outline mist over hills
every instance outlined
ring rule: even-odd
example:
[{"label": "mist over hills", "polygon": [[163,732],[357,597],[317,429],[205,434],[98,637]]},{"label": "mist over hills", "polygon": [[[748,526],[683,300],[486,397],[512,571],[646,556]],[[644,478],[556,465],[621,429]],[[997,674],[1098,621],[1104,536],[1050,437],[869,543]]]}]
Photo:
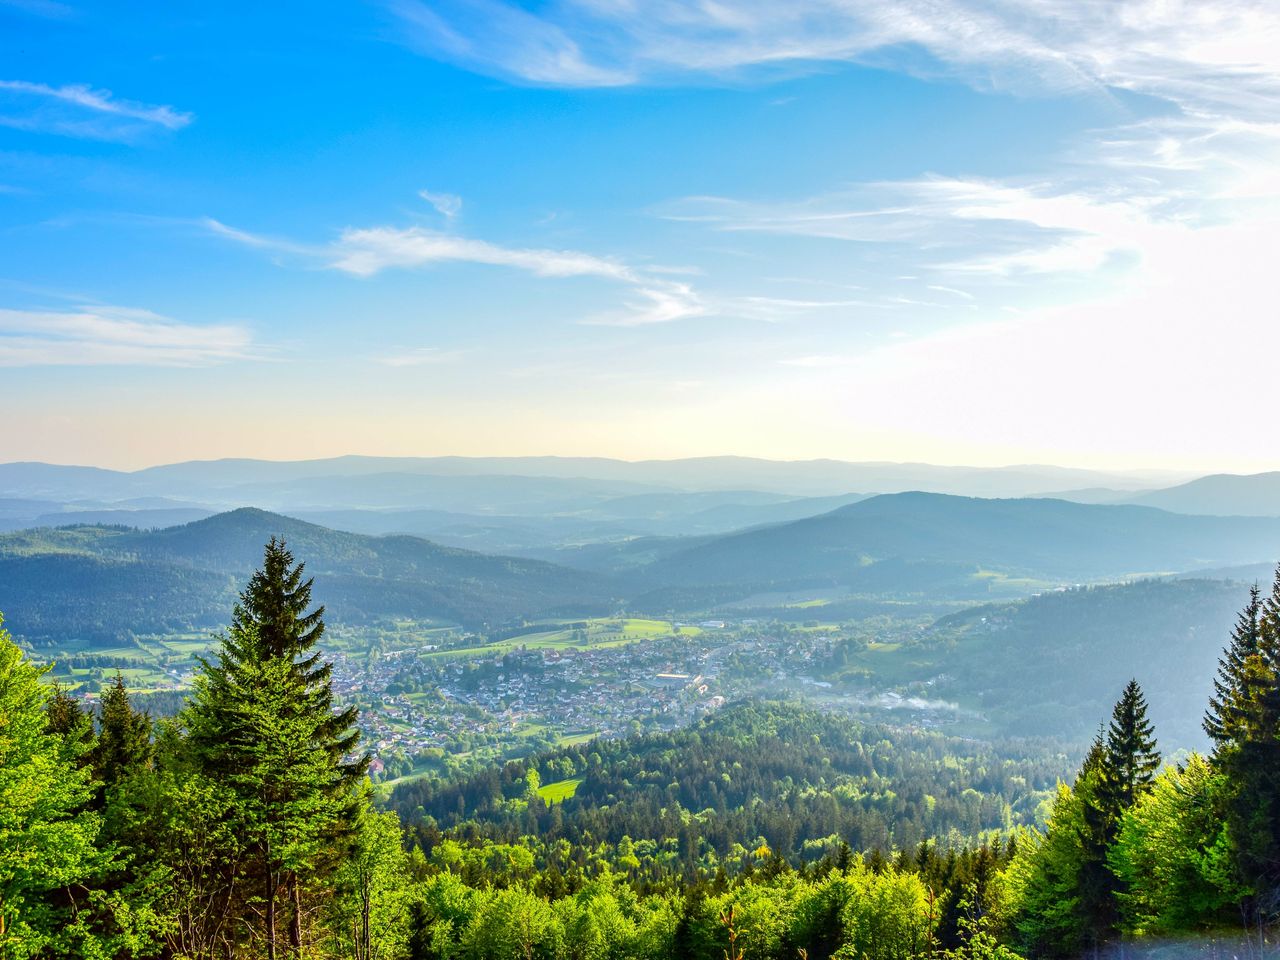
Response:
[{"label": "mist over hills", "polygon": [[88,523],[120,524],[147,530],[192,521],[242,506],[258,507],[356,533],[417,535],[448,545],[485,552],[550,557],[559,549],[640,538],[712,535],[815,516],[875,494],[920,490],[966,496],[1025,497],[1069,489],[1064,498],[1092,502],[1119,502],[1181,477],[1157,473],[1112,473],[1047,466],[984,468],[823,460],[786,462],[740,457],[713,457],[631,462],[601,458],[521,457],[448,457],[404,458],[350,456],[308,461],[218,460],[168,464],[131,472],[37,463],[0,463],[0,530]]},{"label": "mist over hills", "polygon": [[1140,472],[1118,473],[1039,465],[992,468],[825,460],[775,461],[733,456],[641,461],[561,457],[450,457],[404,458],[348,456],[311,461],[216,460],[162,465],[129,472],[33,463],[0,464],[0,496],[46,499],[160,495],[191,499],[236,496],[236,487],[294,483],[323,477],[357,479],[383,474],[453,477],[501,476],[585,481],[680,492],[746,490],[797,497],[845,495],[852,492],[883,493],[920,489],[971,496],[1025,496],[1076,487],[1104,486],[1124,490],[1147,489],[1190,478],[1184,474]]},{"label": "mist over hills", "polygon": [[408,533],[466,549],[546,557],[558,549],[639,538],[710,535],[815,516],[874,495],[917,491],[984,498],[1048,497],[1090,504],[1134,504],[1190,514],[1280,516],[1280,475],[1188,477],[1156,472],[1114,473],[1039,465],[985,468],[824,460],[772,461],[737,456],[632,462],[599,458],[545,457],[442,457],[408,458],[348,456],[310,461],[216,460],[168,464],[131,472],[37,463],[0,463],[0,530],[71,523],[118,523],[143,529],[188,522],[242,506],[263,508],[353,532],[371,534]]},{"label": "mist over hills", "polygon": [[1268,472],[1251,475],[1239,475],[1221,474],[1202,477],[1174,487],[1142,493],[1129,498],[1129,502],[1177,512],[1225,516],[1280,516],[1280,472]]}]

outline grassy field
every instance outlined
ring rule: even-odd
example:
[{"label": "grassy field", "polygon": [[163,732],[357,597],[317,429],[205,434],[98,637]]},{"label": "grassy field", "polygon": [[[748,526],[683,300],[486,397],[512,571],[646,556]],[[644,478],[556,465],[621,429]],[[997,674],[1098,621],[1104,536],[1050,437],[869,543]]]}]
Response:
[{"label": "grassy field", "polygon": [[[671,621],[633,618],[597,618],[585,621],[559,621],[546,623],[546,629],[496,641],[466,647],[437,651],[425,656],[435,659],[500,655],[519,649],[540,650],[599,649],[621,646],[645,640],[673,636],[697,636],[702,632],[700,627],[684,626],[677,629]],[[586,627],[565,626],[586,622]]]},{"label": "grassy field", "polygon": [[544,785],[539,788],[538,793],[545,803],[549,805],[564,801],[574,795],[579,785],[583,782],[581,777],[559,781]]}]

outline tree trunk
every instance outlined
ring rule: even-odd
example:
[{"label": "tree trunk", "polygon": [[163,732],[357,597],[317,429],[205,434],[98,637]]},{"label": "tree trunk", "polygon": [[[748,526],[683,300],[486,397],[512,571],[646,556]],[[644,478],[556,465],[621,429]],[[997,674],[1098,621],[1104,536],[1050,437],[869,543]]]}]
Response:
[{"label": "tree trunk", "polygon": [[371,911],[371,893],[367,882],[362,892],[361,917],[360,960],[372,960],[370,919]]},{"label": "tree trunk", "polygon": [[266,871],[266,925],[267,947],[267,960],[276,960],[276,885],[274,872],[268,864]]},{"label": "tree trunk", "polygon": [[293,956],[301,958],[302,954],[302,913],[300,887],[296,873],[290,873],[288,881],[290,897],[292,905],[292,913],[290,921],[289,936],[291,951]]}]

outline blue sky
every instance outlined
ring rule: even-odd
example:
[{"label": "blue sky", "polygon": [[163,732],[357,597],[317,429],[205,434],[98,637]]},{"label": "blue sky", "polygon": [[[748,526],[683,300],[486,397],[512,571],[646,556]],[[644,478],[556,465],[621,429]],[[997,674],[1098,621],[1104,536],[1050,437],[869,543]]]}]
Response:
[{"label": "blue sky", "polygon": [[216,5],[95,4],[0,1],[0,457],[131,466],[195,457],[365,454],[590,454],[636,458],[710,454],[1238,470],[1280,468],[1280,451],[1259,439],[1280,334],[1273,280],[1280,211],[1280,12],[1270,3],[1045,0],[1037,5],[952,0],[676,3],[660,0]]}]

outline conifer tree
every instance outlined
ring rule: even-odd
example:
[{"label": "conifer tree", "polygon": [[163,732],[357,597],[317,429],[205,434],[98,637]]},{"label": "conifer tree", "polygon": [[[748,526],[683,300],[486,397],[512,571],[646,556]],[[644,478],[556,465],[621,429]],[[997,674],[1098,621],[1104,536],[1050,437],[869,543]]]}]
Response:
[{"label": "conifer tree", "polygon": [[84,767],[91,763],[94,734],[92,719],[77,700],[55,682],[45,710],[47,720],[46,733],[60,737],[66,748],[74,757],[77,766]]},{"label": "conifer tree", "polygon": [[121,779],[148,766],[152,759],[151,722],[148,714],[132,710],[122,676],[118,672],[116,678],[102,693],[100,731],[94,753],[95,777],[108,789],[115,786]]},{"label": "conifer tree", "polygon": [[1248,603],[1238,617],[1228,645],[1219,661],[1214,689],[1203,723],[1206,732],[1219,749],[1241,740],[1247,713],[1245,699],[1246,675],[1250,658],[1258,654],[1261,635],[1260,617],[1262,605],[1259,588],[1255,583],[1250,591]]},{"label": "conifer tree", "polygon": [[45,709],[47,720],[46,731],[51,734],[81,738],[89,718],[77,699],[68,694],[55,680]]},{"label": "conifer tree", "polygon": [[[204,660],[186,717],[192,745],[206,773],[230,785],[241,799],[243,826],[255,849],[250,883],[259,890],[262,935],[269,958],[279,957],[283,943],[295,957],[304,953],[304,888],[320,886],[339,867],[359,809],[359,794],[351,788],[363,777],[369,757],[350,758],[359,738],[354,707],[334,712],[330,664],[313,648],[323,633],[322,607],[310,612],[312,580],[302,580],[303,566],[295,563],[283,542],[273,538],[266,546],[263,565],[246,586],[214,665]],[[287,936],[280,936],[281,919],[287,920]]]},{"label": "conifer tree", "polygon": [[323,720],[325,746],[334,764],[335,779],[334,790],[340,791],[358,782],[368,767],[368,758],[346,760],[358,745],[359,733],[354,729],[357,713],[355,706],[334,713],[331,683],[332,664],[322,662],[320,651],[313,649],[325,632],[323,605],[309,611],[314,578],[303,579],[305,564],[297,563],[283,540],[272,537],[265,547],[262,568],[253,574],[233,612],[231,640],[253,638],[255,649],[228,648],[238,658],[266,659],[281,658],[290,661],[293,674],[303,682],[308,700],[307,708],[315,718]]},{"label": "conifer tree", "polygon": [[1153,727],[1147,717],[1147,704],[1143,693],[1136,679],[1131,679],[1114,708],[1106,739],[1106,762],[1107,800],[1112,806],[1110,813],[1118,825],[1119,817],[1150,787],[1161,764],[1161,757],[1156,747]]},{"label": "conifer tree", "polygon": [[[1271,592],[1254,613],[1253,593],[1240,622],[1251,623],[1256,616],[1257,630],[1241,639],[1239,624],[1222,661],[1231,668],[1226,701],[1231,709],[1223,713],[1222,735],[1215,738],[1214,765],[1229,786],[1224,802],[1226,818],[1236,853],[1237,868],[1241,878],[1253,891],[1250,905],[1256,921],[1272,918],[1280,911],[1280,569]],[[1210,717],[1215,720],[1220,716],[1211,703]]]},{"label": "conifer tree", "polygon": [[1080,804],[1081,818],[1079,827],[1080,861],[1074,883],[1083,940],[1095,950],[1114,934],[1119,917],[1115,899],[1114,877],[1108,865],[1108,853],[1117,828],[1119,816],[1112,796],[1110,758],[1107,744],[1101,729],[1094,741],[1073,787]]}]

